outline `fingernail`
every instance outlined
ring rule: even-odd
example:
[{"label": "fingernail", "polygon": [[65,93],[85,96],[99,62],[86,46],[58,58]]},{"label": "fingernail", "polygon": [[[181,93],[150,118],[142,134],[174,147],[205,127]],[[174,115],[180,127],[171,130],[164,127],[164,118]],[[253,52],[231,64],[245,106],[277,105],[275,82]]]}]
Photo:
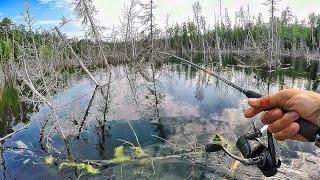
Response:
[{"label": "fingernail", "polygon": [[276,110],[271,114],[275,117],[276,117],[280,116],[281,112],[278,108],[277,110]]},{"label": "fingernail", "polygon": [[297,112],[291,111],[293,112],[289,112],[289,115],[290,117],[295,119],[299,117],[299,114]]},{"label": "fingernail", "polygon": [[258,104],[258,100],[254,98],[249,98],[248,101],[249,104],[253,105],[257,105]]}]

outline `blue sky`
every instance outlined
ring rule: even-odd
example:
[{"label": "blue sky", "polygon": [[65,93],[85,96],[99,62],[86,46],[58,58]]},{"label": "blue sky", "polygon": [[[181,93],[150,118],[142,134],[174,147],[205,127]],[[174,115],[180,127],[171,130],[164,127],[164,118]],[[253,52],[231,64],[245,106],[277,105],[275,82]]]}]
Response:
[{"label": "blue sky", "polygon": [[[71,0],[30,0],[28,1],[30,8],[30,15],[36,19],[36,26],[46,29],[50,29],[57,25],[62,16],[64,16],[67,18],[72,18],[73,14],[71,4],[70,5]],[[0,19],[5,18],[3,17],[8,17],[13,20],[17,25],[23,23],[23,18],[22,20],[21,14],[24,10],[24,0],[0,0]],[[75,36],[80,34],[81,26],[74,22],[70,23],[63,28],[63,32],[71,36]]]},{"label": "blue sky", "polygon": [[[170,15],[169,24],[173,25],[193,19],[192,5],[197,1],[199,1],[202,6],[202,14],[206,19],[208,25],[212,27],[214,23],[214,19],[215,15],[219,16],[220,12],[219,0],[154,0],[157,7],[155,11],[155,18],[159,29],[163,28],[166,20],[165,16]],[[49,29],[58,24],[59,20],[62,16],[69,18],[73,16],[71,4],[72,0],[29,0],[31,15],[36,18],[38,27],[41,26],[42,28]],[[122,11],[125,4],[129,4],[131,0],[92,0],[98,11],[96,18],[100,23],[101,25],[110,29],[114,26],[116,27],[120,25],[120,21],[123,11]],[[308,17],[309,13],[314,12],[320,15],[320,0],[281,0],[277,5],[276,16],[280,16],[281,12],[282,11],[289,7],[293,14],[297,16],[298,20],[308,22]],[[224,16],[226,8],[232,21],[234,20],[235,12],[240,10],[241,5],[246,10],[250,5],[250,15],[257,17],[258,13],[262,13],[264,21],[268,21],[269,17],[269,7],[262,5],[267,0],[222,0],[222,16]],[[12,19],[17,23],[22,23],[21,14],[24,8],[24,0],[0,0],[0,19],[6,16]],[[62,31],[72,37],[82,35],[80,22],[74,21],[63,27]],[[149,0],[141,0],[145,2]]]}]

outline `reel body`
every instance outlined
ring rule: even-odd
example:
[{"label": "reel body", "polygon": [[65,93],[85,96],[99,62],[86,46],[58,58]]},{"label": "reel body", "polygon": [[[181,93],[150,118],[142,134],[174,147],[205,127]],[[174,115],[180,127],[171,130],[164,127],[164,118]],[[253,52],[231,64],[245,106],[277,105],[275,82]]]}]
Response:
[{"label": "reel body", "polygon": [[[269,139],[270,137],[272,138],[272,134],[269,131],[268,134],[269,134],[270,133],[270,136],[268,135],[268,146],[267,148],[262,142],[259,138],[263,135],[259,132],[254,132],[256,133],[249,133],[240,137],[237,141],[236,144],[237,147],[243,156],[243,157],[247,159],[258,158],[258,157],[262,159],[262,161],[256,164],[257,166],[266,177],[270,177],[275,175],[277,174],[277,170],[280,166],[282,162],[278,159],[276,159],[274,148],[273,140],[274,139]],[[271,145],[270,143],[271,140]]]},{"label": "reel body", "polygon": [[248,166],[256,165],[266,177],[270,177],[276,175],[278,171],[276,170],[281,166],[281,161],[276,158],[275,149],[274,147],[272,134],[268,130],[267,134],[268,140],[268,146],[265,146],[260,139],[259,139],[262,135],[260,131],[255,132],[246,134],[239,137],[236,143],[236,146],[242,154],[243,158],[235,155],[229,152],[223,144],[216,143],[214,138],[213,143],[207,144],[205,148],[206,152],[212,152],[223,151],[232,158],[239,161],[245,165]]}]

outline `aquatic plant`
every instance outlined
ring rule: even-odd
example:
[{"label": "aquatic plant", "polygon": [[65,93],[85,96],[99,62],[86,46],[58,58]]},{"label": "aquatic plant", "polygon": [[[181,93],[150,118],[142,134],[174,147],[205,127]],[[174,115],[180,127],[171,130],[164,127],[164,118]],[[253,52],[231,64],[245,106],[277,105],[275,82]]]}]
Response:
[{"label": "aquatic plant", "polygon": [[130,161],[130,157],[124,155],[124,147],[122,146],[118,146],[120,147],[116,147],[114,151],[114,158],[110,160],[110,163],[113,164],[120,164]]},{"label": "aquatic plant", "polygon": [[67,161],[64,162],[59,165],[59,169],[70,168],[75,168],[79,171],[83,171],[89,174],[98,174],[99,172],[100,171],[92,166],[93,165],[83,163],[79,163],[72,161],[67,160]]},{"label": "aquatic plant", "polygon": [[145,155],[144,150],[140,147],[131,147],[131,149],[134,153],[134,155],[138,158],[140,158],[144,156]]},{"label": "aquatic plant", "polygon": [[53,164],[54,162],[54,158],[52,156],[48,156],[46,157],[45,158],[45,164]]}]

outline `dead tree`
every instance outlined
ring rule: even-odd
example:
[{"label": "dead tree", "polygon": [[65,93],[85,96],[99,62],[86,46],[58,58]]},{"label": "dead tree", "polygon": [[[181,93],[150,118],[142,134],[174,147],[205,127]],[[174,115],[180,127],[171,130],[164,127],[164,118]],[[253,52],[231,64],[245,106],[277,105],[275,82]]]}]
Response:
[{"label": "dead tree", "polygon": [[141,34],[146,37],[142,38],[142,49],[143,47],[142,53],[147,51],[148,55],[153,55],[154,47],[154,41],[158,31],[156,28],[154,13],[154,11],[156,7],[153,0],[151,0],[147,3],[142,3],[140,0],[138,3],[142,10],[141,9],[141,13],[139,16],[139,23],[142,25]]},{"label": "dead tree", "polygon": [[84,64],[81,58],[77,55],[68,41],[62,34],[56,26],[55,29],[61,39],[64,43],[70,50],[74,56],[77,60],[79,64],[84,71],[90,78],[94,83],[96,86],[100,86],[101,85],[97,82],[88,69]]},{"label": "dead tree", "polygon": [[76,14],[77,19],[81,21],[82,25],[85,29],[88,35],[92,35],[95,41],[98,45],[101,54],[102,54],[105,64],[109,69],[109,63],[106,56],[104,49],[103,49],[101,41],[102,41],[101,28],[98,24],[98,20],[94,18],[94,16],[97,12],[92,0],[74,0],[74,2],[75,6],[74,11]]},{"label": "dead tree", "polygon": [[121,23],[123,33],[124,45],[124,51],[126,55],[129,54],[131,55],[131,59],[133,59],[134,58],[136,53],[135,50],[135,36],[134,38],[135,30],[135,19],[137,18],[138,14],[138,13],[135,9],[135,8],[137,4],[136,0],[131,0],[130,3],[129,7],[125,5],[122,11],[123,11],[123,17]]},{"label": "dead tree", "polygon": [[199,37],[201,38],[202,48],[203,52],[207,51],[206,50],[204,38],[204,36],[201,31],[204,31],[203,27],[206,25],[204,25],[205,23],[204,19],[201,15],[202,11],[202,7],[199,2],[197,2],[193,4],[193,10],[195,22],[197,26],[197,30],[198,36]]},{"label": "dead tree", "polygon": [[[270,27],[269,34],[270,44],[270,48],[269,52],[270,62],[268,63],[269,67],[273,66],[275,64],[275,60],[277,60],[280,65],[281,63],[279,59],[278,60],[280,54],[279,51],[278,42],[275,31],[275,13],[276,9],[275,7],[277,3],[281,1],[282,0],[268,0],[263,4],[270,7],[270,11],[269,9],[270,15]],[[275,59],[276,57],[277,59]]]},{"label": "dead tree", "polygon": [[169,22],[170,14],[168,14],[166,15],[165,28],[165,38],[164,36],[165,41],[165,45],[164,46],[165,50],[167,50],[169,46]]}]

